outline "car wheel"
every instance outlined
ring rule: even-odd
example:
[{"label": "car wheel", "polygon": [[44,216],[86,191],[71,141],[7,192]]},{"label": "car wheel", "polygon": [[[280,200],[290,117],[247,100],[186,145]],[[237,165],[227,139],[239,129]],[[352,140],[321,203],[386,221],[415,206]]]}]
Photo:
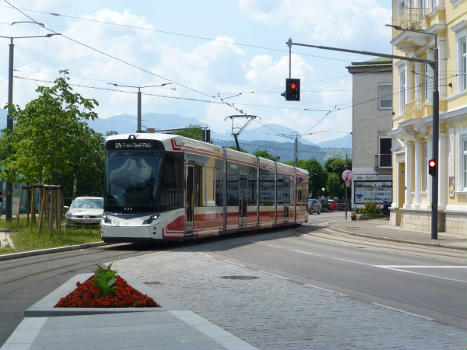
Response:
[{"label": "car wheel", "polygon": [[321,213],[319,209],[317,213],[319,215]]}]

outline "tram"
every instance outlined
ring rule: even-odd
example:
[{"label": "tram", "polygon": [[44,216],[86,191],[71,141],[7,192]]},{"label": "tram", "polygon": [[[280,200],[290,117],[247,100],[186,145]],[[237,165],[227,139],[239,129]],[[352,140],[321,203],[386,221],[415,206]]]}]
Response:
[{"label": "tram", "polygon": [[175,135],[147,133],[110,135],[105,142],[106,162],[104,213],[101,223],[101,237],[106,242],[125,242],[163,240],[181,240],[226,234],[235,232],[301,224],[307,221],[308,174],[305,170],[215,145]]}]

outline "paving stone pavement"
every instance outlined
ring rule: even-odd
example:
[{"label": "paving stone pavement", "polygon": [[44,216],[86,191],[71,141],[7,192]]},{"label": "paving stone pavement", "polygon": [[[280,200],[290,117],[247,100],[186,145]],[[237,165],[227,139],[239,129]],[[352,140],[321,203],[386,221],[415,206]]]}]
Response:
[{"label": "paving stone pavement", "polygon": [[[279,277],[224,261],[208,255],[190,251],[185,248],[156,253],[115,261],[113,267],[118,271],[129,275],[157,289],[180,304],[256,347],[260,349],[441,349],[454,349],[465,350],[467,343],[467,330],[445,325],[426,319],[385,308],[319,289],[302,285]],[[225,279],[221,276],[253,276],[259,278],[251,279]]]}]

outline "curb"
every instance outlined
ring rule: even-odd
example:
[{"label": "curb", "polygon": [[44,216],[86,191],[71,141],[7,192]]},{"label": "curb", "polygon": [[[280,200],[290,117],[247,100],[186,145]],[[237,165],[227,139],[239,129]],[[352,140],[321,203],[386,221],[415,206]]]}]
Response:
[{"label": "curb", "polygon": [[450,246],[438,243],[432,243],[415,241],[396,239],[396,238],[381,236],[374,236],[365,234],[357,233],[345,230],[330,226],[329,228],[335,231],[355,236],[381,240],[390,241],[399,243],[403,243],[417,245],[427,246],[443,248],[467,251],[467,247]]},{"label": "curb", "polygon": [[0,261],[2,261],[20,258],[40,255],[68,251],[88,248],[97,247],[110,244],[105,242],[101,241],[99,242],[94,242],[88,243],[69,246],[65,246],[53,248],[38,250],[30,251],[15,253],[0,255]]}]

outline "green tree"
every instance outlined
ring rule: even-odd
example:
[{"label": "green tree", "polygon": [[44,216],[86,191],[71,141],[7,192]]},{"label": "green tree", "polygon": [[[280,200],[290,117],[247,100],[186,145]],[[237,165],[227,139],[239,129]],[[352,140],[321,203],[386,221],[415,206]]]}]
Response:
[{"label": "green tree", "polygon": [[190,125],[189,127],[182,130],[177,130],[174,134],[190,138],[201,141],[203,140],[202,136],[203,128],[202,126],[194,125]]},{"label": "green tree", "polygon": [[267,159],[269,159],[273,161],[278,161],[279,159],[279,157],[274,156],[269,153],[268,151],[264,150],[259,150],[255,152],[254,151],[253,155]]},{"label": "green tree", "polygon": [[326,184],[326,190],[329,195],[329,197],[333,198],[337,197],[338,198],[343,198],[344,196],[344,183],[336,173],[329,173]]},{"label": "green tree", "polygon": [[[77,176],[78,170],[86,164],[87,157],[95,153],[96,141],[100,136],[87,126],[87,121],[98,117],[94,109],[99,103],[94,99],[88,99],[73,91],[69,83],[68,71],[61,69],[59,78],[54,81],[54,85],[49,87],[39,86],[35,91],[40,95],[30,102],[22,109],[18,106],[9,106],[13,109],[11,115],[16,124],[12,133],[5,133],[0,141],[8,146],[11,151],[0,162],[0,177],[15,182],[35,182],[65,185],[67,181],[72,182],[73,175]],[[102,148],[98,148],[101,153]]]}]

